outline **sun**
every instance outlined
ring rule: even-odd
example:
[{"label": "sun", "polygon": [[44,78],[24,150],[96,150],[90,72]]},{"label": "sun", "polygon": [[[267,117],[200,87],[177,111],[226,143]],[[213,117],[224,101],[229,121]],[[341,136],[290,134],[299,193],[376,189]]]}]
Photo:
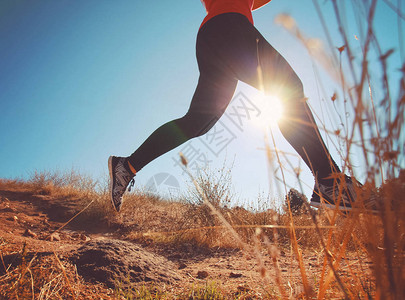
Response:
[{"label": "sun", "polygon": [[275,95],[266,95],[263,93],[259,93],[255,98],[255,102],[261,113],[252,121],[256,124],[255,125],[263,129],[267,129],[269,127],[276,127],[278,122],[283,116],[283,106],[281,101],[279,97]]}]

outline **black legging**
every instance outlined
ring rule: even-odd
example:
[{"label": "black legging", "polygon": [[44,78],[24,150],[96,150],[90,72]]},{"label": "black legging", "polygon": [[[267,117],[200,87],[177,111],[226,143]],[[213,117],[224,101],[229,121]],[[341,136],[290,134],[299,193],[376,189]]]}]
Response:
[{"label": "black legging", "polygon": [[[284,110],[284,119],[278,123],[282,134],[298,153],[309,167],[321,178],[339,170],[331,158],[324,143],[321,138],[313,117],[305,100],[301,81],[285,59],[269,44],[245,16],[237,13],[227,13],[212,18],[200,29],[197,37],[196,52],[200,75],[197,87],[188,112],[182,118],[171,121],[158,128],[129,158],[130,164],[138,171],[154,159],[178,146],[192,138],[200,136],[208,132],[222,115],[232,99],[238,80],[242,81],[258,89],[263,85],[265,93],[276,92],[283,102]],[[262,71],[262,77],[258,71],[259,63]]]}]

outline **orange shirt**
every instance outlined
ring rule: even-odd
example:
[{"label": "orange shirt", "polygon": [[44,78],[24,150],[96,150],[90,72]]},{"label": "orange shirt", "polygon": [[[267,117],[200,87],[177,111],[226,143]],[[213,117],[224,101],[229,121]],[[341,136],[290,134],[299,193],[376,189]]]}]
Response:
[{"label": "orange shirt", "polygon": [[242,14],[246,16],[253,25],[252,9],[254,0],[201,0],[205,6],[207,11],[207,15],[203,21],[201,25],[202,26],[210,19],[220,14],[233,12]]}]

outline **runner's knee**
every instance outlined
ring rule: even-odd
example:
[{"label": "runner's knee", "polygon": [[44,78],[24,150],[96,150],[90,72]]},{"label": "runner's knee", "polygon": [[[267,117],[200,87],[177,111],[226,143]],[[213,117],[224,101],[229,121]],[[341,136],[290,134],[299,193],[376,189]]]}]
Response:
[{"label": "runner's knee", "polygon": [[303,86],[302,82],[299,78],[295,73],[296,72],[291,72],[293,73],[284,80],[283,81],[285,82],[280,83],[280,89],[281,89],[279,93],[281,100],[287,104],[285,105],[291,106],[295,106],[298,100],[298,102],[304,98]]},{"label": "runner's knee", "polygon": [[207,133],[215,124],[219,118],[215,114],[205,113],[188,112],[185,116],[178,120],[178,124],[181,128],[183,132],[189,139],[201,136]]}]

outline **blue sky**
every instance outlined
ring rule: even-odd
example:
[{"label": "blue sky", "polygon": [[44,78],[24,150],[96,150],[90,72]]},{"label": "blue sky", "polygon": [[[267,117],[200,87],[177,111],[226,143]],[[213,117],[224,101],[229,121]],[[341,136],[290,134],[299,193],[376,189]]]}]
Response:
[{"label": "blue sky", "polygon": [[[151,5],[144,1],[118,0],[52,1],[5,0],[0,2],[0,178],[26,178],[34,170],[68,170],[72,168],[96,178],[106,178],[108,155],[130,155],[153,130],[165,122],[181,116],[186,112],[198,79],[198,71],[195,56],[195,37],[206,12],[199,0],[156,1]],[[334,92],[334,83],[328,80],[320,80],[328,76],[320,70],[320,77],[315,76],[314,63],[299,42],[273,21],[279,13],[288,13],[295,19],[300,29],[308,36],[324,39],[324,34],[311,0],[293,1],[273,0],[270,4],[254,13],[255,25],[275,48],[288,60],[303,81],[306,93],[315,109]],[[211,154],[200,140],[193,141],[193,146],[209,157],[211,169],[220,168],[225,162],[233,164],[232,174],[236,193],[242,201],[253,200],[260,193],[268,193],[271,180],[269,176],[263,148],[263,131],[249,122],[242,130],[232,129],[229,120],[223,119],[236,138],[218,155]],[[396,51],[389,61],[390,77],[394,83],[398,81],[401,63],[397,17],[383,1],[378,1],[375,31],[384,50],[394,47]],[[188,179],[174,163],[181,146],[145,167],[137,176],[137,183],[141,188],[154,175],[163,172],[173,175],[183,186]],[[336,48],[342,45],[329,0],[319,2],[324,13]],[[361,34],[355,18],[348,14],[348,30],[352,37]],[[309,196],[313,181],[302,162],[305,191]],[[256,91],[240,83],[237,89],[250,99],[256,98]],[[277,147],[289,152],[293,152],[275,128]],[[375,93],[379,95],[379,73],[376,67]],[[324,121],[331,126],[339,118],[335,116]],[[340,162],[336,149],[330,149],[336,160]],[[298,186],[292,177],[287,184],[293,187]],[[280,197],[273,190],[270,197]],[[345,1],[350,12],[350,1]],[[360,167],[359,176],[363,175]]]}]

